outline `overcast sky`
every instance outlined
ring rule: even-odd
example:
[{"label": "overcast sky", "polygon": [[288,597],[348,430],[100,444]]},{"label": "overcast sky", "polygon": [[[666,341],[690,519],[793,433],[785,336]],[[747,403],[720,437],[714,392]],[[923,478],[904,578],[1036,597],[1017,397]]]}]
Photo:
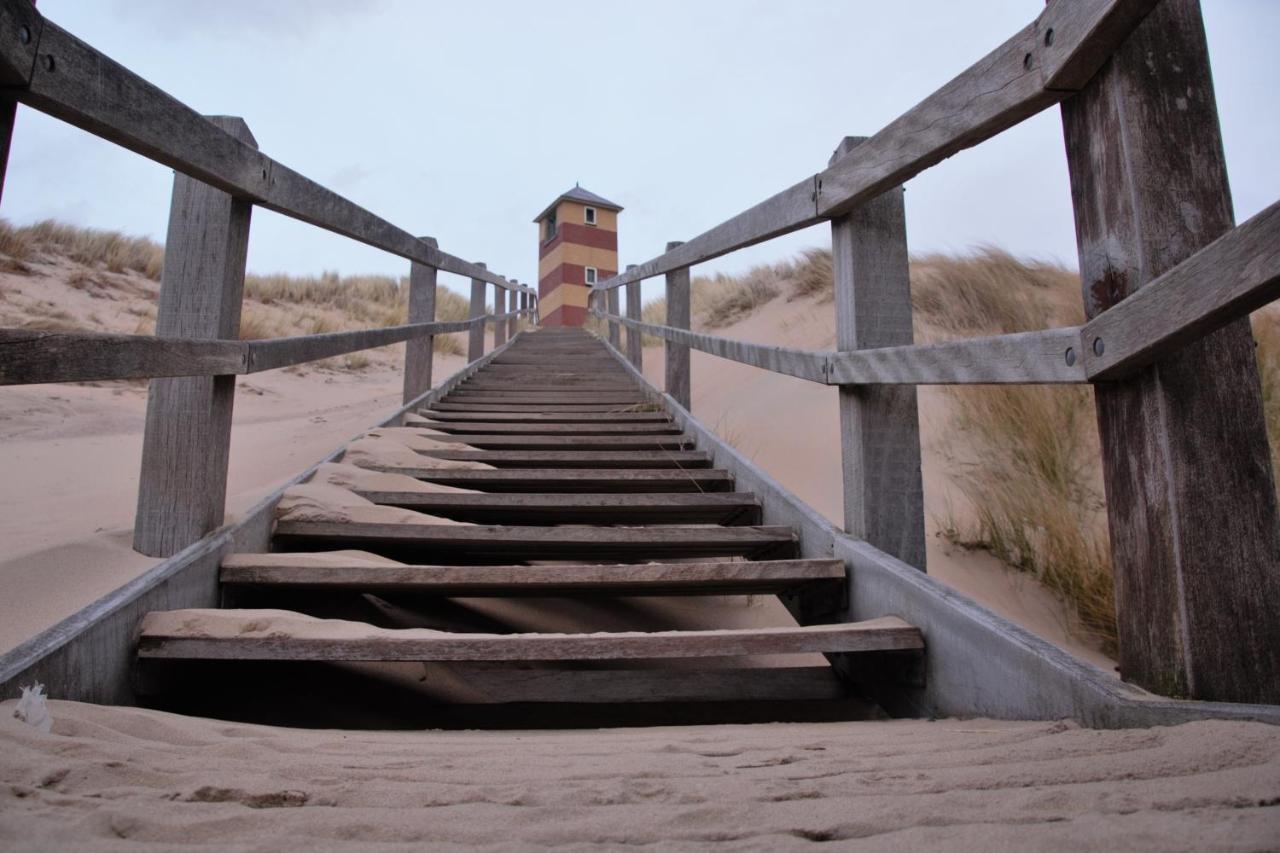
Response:
[{"label": "overcast sky", "polygon": [[[622,264],[647,261],[669,240],[689,238],[820,169],[842,136],[875,132],[1036,17],[1042,0],[700,2],[422,2],[387,0],[39,0],[43,14],[199,111],[243,116],[267,154],[416,234],[436,236],[442,249],[528,283],[536,279],[536,231],[530,219],[575,182],[622,205],[619,244]],[[1060,117],[1056,107],[910,181],[906,204],[912,251],[963,251],[981,242],[1076,265]],[[172,171],[24,107],[20,109],[0,215],[18,224],[48,218],[164,238]],[[1275,86],[1280,70],[1280,3],[1275,0],[1203,0],[1236,213],[1240,222],[1280,197],[1280,111]],[[407,273],[405,260],[258,209],[250,243],[250,271]],[[734,271],[830,241],[823,226],[720,258],[695,272]]]}]

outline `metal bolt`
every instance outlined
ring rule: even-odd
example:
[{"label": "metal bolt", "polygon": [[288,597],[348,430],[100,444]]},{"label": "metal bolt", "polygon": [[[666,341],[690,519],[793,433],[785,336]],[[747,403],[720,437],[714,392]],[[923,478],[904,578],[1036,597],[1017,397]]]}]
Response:
[{"label": "metal bolt", "polygon": [[1105,349],[1104,341],[1100,338],[1095,338],[1092,347],[1094,354],[1101,357],[1104,353]]},{"label": "metal bolt", "polygon": [[1076,355],[1073,347],[1068,347],[1065,353],[1065,363],[1069,366],[1073,366],[1076,361]]},{"label": "metal bolt", "polygon": [[25,24],[19,28],[19,39],[21,44],[29,44],[31,40],[31,31]]},{"label": "metal bolt", "polygon": [[1033,58],[1031,53],[1027,53],[1024,58],[1023,64],[1025,69],[1030,70],[1033,64]]},{"label": "metal bolt", "polygon": [[43,63],[46,71],[51,72],[55,71],[55,60],[53,56],[47,53],[43,58]]},{"label": "metal bolt", "polygon": [[1046,31],[1044,38],[1044,44],[1047,46],[1051,46],[1054,41],[1054,30],[1051,28]]}]

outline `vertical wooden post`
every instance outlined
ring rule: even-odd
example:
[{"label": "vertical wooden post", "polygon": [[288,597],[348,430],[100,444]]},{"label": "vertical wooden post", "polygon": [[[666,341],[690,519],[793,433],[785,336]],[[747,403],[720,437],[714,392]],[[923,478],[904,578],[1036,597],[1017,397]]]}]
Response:
[{"label": "vertical wooden post", "polygon": [[[499,317],[506,313],[506,290],[499,285],[495,285],[494,316]],[[497,320],[493,323],[494,349],[506,343],[507,324],[506,320]]]},{"label": "vertical wooden post", "polygon": [[[150,383],[133,545],[143,555],[169,557],[223,524],[235,379],[234,375],[153,379]],[[238,339],[252,204],[179,173],[174,180],[156,325],[156,336],[207,339]],[[239,118],[217,116],[209,120],[242,141],[257,146],[246,124]]]},{"label": "vertical wooden post", "polygon": [[[406,404],[420,396],[432,387],[434,336],[429,335],[406,341],[403,400]],[[410,273],[407,323],[434,323],[436,309],[437,271],[436,267],[412,261]],[[438,242],[432,237],[420,237],[422,241],[436,248]]]},{"label": "vertical wooden post", "polygon": [[[691,410],[691,377],[690,350],[688,346],[667,341],[664,346],[665,354],[665,391],[687,410]],[[686,267],[666,273],[666,325],[677,328],[689,329],[691,325],[690,282],[690,269]],[[682,240],[667,243],[666,251],[670,251],[683,244]]]},{"label": "vertical wooden post", "polygon": [[[627,355],[633,366],[639,371],[643,371],[643,333],[633,328],[628,328],[626,333],[627,339]],[[642,318],[641,289],[641,282],[636,281],[626,284],[626,302],[627,318],[639,322]],[[627,270],[635,269],[636,265],[629,264]]]},{"label": "vertical wooden post", "polygon": [[[839,388],[845,531],[915,567],[925,569],[925,532],[917,394],[914,386],[850,385]],[[903,188],[896,187],[831,223],[837,349],[854,350],[913,344],[913,334]],[[858,146],[866,137],[846,137],[831,158],[832,163]]]},{"label": "vertical wooden post", "polygon": [[[469,319],[473,320],[485,315],[485,299],[486,281],[472,278],[471,283],[471,288],[469,312]],[[468,362],[474,362],[484,355],[485,332],[485,324],[481,322],[473,325],[469,331]],[[477,263],[481,268],[485,268],[484,263]]]},{"label": "vertical wooden post", "polygon": [[[518,317],[512,317],[507,321],[508,333],[508,339],[514,338],[518,331]],[[508,311],[513,313],[520,309],[517,308],[518,291],[514,290],[510,292],[508,302],[509,304]],[[519,284],[517,280],[512,279],[513,286]]]},{"label": "vertical wooden post", "polygon": [[[2,199],[7,171],[7,167],[18,105],[15,98],[0,93],[0,199]],[[17,34],[21,43],[30,47],[35,39],[34,28],[28,23],[13,21],[20,30]],[[37,0],[31,0],[30,5],[34,7]]]},{"label": "vertical wooden post", "polygon": [[529,314],[530,298],[528,292],[522,292],[520,295],[520,309],[524,314],[523,318],[527,324],[531,322],[531,318]]},{"label": "vertical wooden post", "polygon": [[[1123,381],[1098,383],[1095,388],[1114,569],[1122,677],[1156,692],[1209,700],[1280,703],[1280,532],[1250,320],[1243,317]],[[1089,84],[1062,107],[1086,313],[1091,317],[1107,310],[1231,228],[1233,215],[1202,19],[1196,0],[1164,0],[1145,18]],[[1095,351],[1105,350],[1106,340],[1088,343]]]},{"label": "vertical wooden post", "polygon": [[[618,316],[620,312],[620,295],[619,288],[615,287],[606,292],[606,301],[608,313],[613,316]],[[621,325],[615,320],[609,320],[608,338],[611,345],[617,349],[621,349]]]}]

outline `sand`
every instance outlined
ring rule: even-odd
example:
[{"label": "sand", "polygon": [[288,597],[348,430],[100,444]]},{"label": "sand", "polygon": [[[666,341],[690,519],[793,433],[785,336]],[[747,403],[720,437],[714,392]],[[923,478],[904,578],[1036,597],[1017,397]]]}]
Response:
[{"label": "sand", "polygon": [[650,845],[665,849],[792,850],[831,840],[842,850],[1274,850],[1280,835],[1280,729],[1259,724],[1200,722],[1173,728],[1127,731],[1089,731],[1068,724],[977,720],[755,725],[574,731],[378,733],[294,730],[233,724],[146,711],[52,702],[53,732],[47,736],[11,717],[15,701],[0,703],[0,848],[31,850],[124,850],[146,842],[163,848],[243,850],[380,848],[582,849]]}]

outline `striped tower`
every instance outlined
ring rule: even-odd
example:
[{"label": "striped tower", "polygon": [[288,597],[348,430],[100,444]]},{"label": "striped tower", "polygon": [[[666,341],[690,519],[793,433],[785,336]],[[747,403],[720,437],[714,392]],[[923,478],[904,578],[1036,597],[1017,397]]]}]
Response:
[{"label": "striped tower", "polygon": [[538,288],[541,323],[546,326],[581,326],[586,318],[589,285],[617,274],[617,215],[623,208],[576,185],[556,199],[534,220],[539,225],[539,279]]}]

